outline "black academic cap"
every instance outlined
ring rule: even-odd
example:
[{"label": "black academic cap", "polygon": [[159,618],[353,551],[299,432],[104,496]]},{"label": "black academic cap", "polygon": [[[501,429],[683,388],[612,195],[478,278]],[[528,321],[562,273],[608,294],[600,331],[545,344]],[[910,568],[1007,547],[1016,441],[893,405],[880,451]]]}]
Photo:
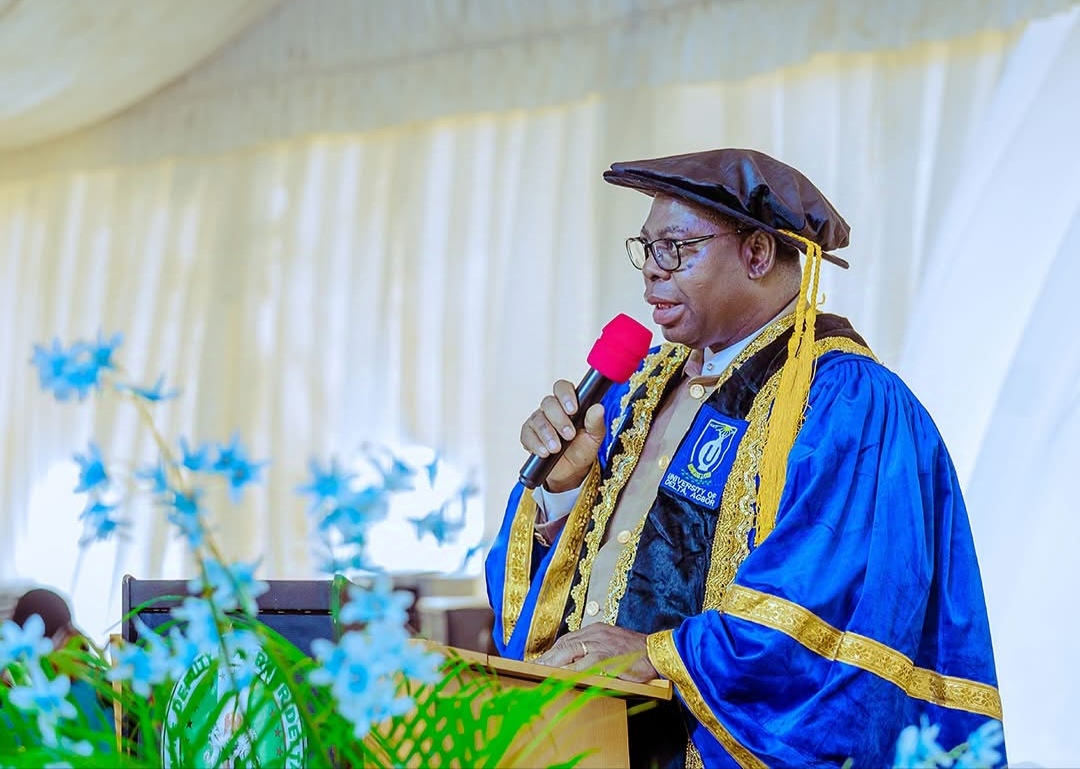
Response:
[{"label": "black academic cap", "polygon": [[823,258],[844,268],[849,266],[847,261],[827,252],[848,245],[849,226],[816,186],[799,171],[763,153],[747,149],[729,148],[637,161],[614,163],[603,178],[613,184],[636,189],[650,195],[665,194],[733,218],[769,232],[800,250],[805,246],[780,231],[788,230],[818,244],[823,252]]},{"label": "black academic cap", "polygon": [[22,595],[18,600],[12,615],[12,620],[22,628],[31,615],[38,614],[45,625],[44,636],[51,638],[61,629],[69,625],[72,621],[70,609],[65,599],[51,590],[38,588],[30,590]]}]

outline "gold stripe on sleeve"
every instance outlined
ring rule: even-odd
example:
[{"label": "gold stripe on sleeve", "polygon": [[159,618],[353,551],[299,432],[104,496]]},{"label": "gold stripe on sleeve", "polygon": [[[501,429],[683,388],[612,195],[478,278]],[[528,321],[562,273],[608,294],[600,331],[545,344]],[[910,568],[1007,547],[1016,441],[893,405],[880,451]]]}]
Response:
[{"label": "gold stripe on sleeve", "polygon": [[721,723],[705,701],[682,661],[674,644],[673,631],[669,630],[647,635],[647,651],[649,659],[659,673],[673,682],[684,702],[698,720],[709,730],[722,746],[743,769],[769,769],[766,765],[737,740]]},{"label": "gold stripe on sleeve", "polygon": [[722,607],[724,613],[776,630],[792,638],[810,650],[827,659],[844,663],[873,674],[896,685],[909,696],[945,707],[974,713],[1001,720],[1002,712],[999,693],[995,687],[967,679],[944,675],[929,669],[916,667],[911,659],[902,653],[866,636],[838,630],[807,609],[787,600],[738,585],[732,585],[725,594]]},{"label": "gold stripe on sleeve", "polygon": [[526,641],[524,658],[528,660],[537,657],[549,648],[554,641],[561,625],[569,592],[577,565],[582,542],[600,479],[600,467],[598,462],[594,462],[560,536],[543,579],[534,610]]},{"label": "gold stripe on sleeve", "polygon": [[502,611],[504,643],[508,643],[519,618],[530,585],[531,557],[533,546],[537,505],[533,498],[533,491],[526,488],[521,497],[512,523],[508,541],[505,565],[505,579]]}]

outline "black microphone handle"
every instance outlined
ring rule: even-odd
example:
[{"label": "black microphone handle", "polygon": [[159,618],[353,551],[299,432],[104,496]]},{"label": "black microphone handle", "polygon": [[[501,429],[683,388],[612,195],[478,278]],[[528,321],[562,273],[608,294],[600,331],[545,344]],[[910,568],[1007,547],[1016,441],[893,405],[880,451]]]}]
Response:
[{"label": "black microphone handle", "polygon": [[[570,418],[576,430],[580,430],[584,422],[585,414],[591,406],[600,401],[613,381],[591,367],[576,388],[579,409]],[[533,489],[542,484],[551,470],[558,461],[569,442],[560,436],[562,443],[562,448],[559,452],[542,458],[531,454],[519,473],[519,480],[526,488]]]}]

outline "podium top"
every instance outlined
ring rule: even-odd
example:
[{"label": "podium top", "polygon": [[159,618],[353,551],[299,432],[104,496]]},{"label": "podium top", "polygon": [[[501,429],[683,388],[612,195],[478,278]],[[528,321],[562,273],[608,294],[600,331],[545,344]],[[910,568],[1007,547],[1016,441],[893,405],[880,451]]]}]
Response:
[{"label": "podium top", "polygon": [[671,680],[657,679],[644,683],[633,682],[613,677],[598,675],[584,675],[580,672],[495,656],[455,647],[443,647],[448,654],[459,657],[468,662],[478,666],[482,666],[495,673],[531,681],[541,681],[546,679],[573,680],[578,688],[596,687],[615,695],[668,701],[672,699],[673,691]]}]

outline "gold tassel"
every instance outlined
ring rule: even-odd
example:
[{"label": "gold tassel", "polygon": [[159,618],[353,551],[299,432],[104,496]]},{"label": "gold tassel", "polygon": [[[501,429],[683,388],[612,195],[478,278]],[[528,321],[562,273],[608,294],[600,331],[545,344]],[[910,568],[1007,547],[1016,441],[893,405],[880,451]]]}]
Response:
[{"label": "gold tassel", "polygon": [[802,273],[800,291],[796,304],[794,325],[788,347],[788,358],[781,372],[779,385],[766,428],[765,442],[759,468],[755,546],[760,545],[774,528],[780,501],[786,480],[787,462],[789,454],[804,418],[814,366],[815,325],[817,312],[818,282],[822,258],[820,245],[789,231],[782,232],[804,244],[807,257]]}]

